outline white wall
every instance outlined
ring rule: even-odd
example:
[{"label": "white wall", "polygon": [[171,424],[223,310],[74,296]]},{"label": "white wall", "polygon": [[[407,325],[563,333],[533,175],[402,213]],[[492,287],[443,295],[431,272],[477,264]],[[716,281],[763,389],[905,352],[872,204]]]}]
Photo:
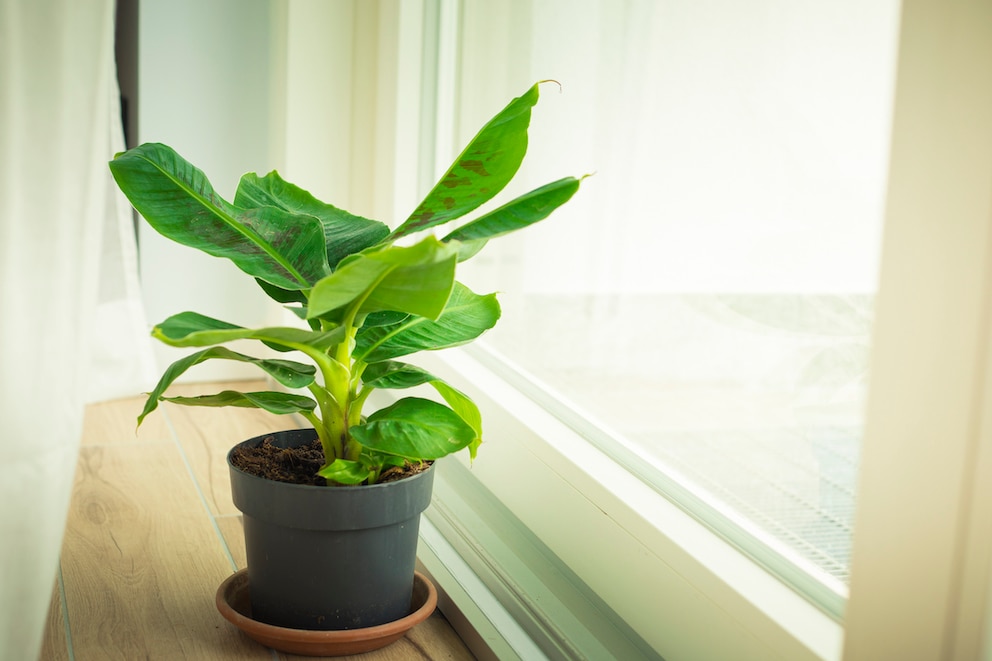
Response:
[{"label": "white wall", "polygon": [[[424,6],[422,0],[209,0],[141,3],[139,37],[139,142],[154,141],[167,143],[205,172],[219,193],[230,200],[243,172],[279,170],[284,177],[333,205],[396,226],[413,210],[425,190],[417,190],[420,158],[420,32]],[[142,224],[139,234],[143,290],[150,323],[157,323],[169,315],[189,309],[241,325],[282,324],[293,321],[230,263],[175,245]],[[199,366],[188,377],[189,381],[258,376],[250,367],[216,361]],[[159,363],[163,367],[182,354],[158,345]]]},{"label": "white wall", "polygon": [[[139,142],[164,142],[205,172],[220,195],[232,200],[240,175],[251,170],[264,174],[275,167],[279,155],[271,126],[274,113],[270,100],[280,97],[281,73],[272,65],[271,46],[278,27],[282,4],[261,0],[172,0],[168,2],[141,2],[139,18]],[[247,276],[230,263],[172,243],[141,222],[139,232],[142,289],[150,326],[177,312],[193,310],[234,323],[249,326],[270,323],[276,308]],[[258,376],[257,372],[239,364],[216,361],[199,366],[189,377],[196,380]],[[180,352],[157,344],[160,368],[181,356]]]}]

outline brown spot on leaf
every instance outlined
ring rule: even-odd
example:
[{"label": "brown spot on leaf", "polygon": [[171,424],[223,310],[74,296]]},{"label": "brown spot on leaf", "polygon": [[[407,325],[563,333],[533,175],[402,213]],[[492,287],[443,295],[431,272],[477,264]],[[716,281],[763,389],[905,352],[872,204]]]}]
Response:
[{"label": "brown spot on leaf", "polygon": [[443,206],[444,204],[445,209],[449,210],[454,207],[456,202],[454,198],[448,197],[442,200]]},{"label": "brown spot on leaf", "polygon": [[464,159],[458,164],[463,168],[480,176],[490,176],[490,173],[485,168],[483,161],[471,159]]},{"label": "brown spot on leaf", "polygon": [[459,177],[451,173],[440,183],[448,188],[455,188],[459,186],[463,186],[470,185],[470,180],[466,177]]}]

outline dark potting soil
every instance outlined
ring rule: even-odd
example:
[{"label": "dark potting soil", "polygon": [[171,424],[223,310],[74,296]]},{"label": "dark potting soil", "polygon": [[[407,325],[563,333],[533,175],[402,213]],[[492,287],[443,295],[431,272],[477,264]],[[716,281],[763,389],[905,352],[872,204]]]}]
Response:
[{"label": "dark potting soil", "polygon": [[[270,438],[265,438],[259,446],[251,448],[239,447],[231,454],[231,461],[236,467],[249,474],[268,479],[296,484],[326,486],[328,481],[315,473],[324,465],[324,456],[322,447],[318,439],[296,448],[281,448],[273,444]],[[407,462],[406,466],[389,468],[380,475],[379,483],[394,481],[428,470],[430,462]]]}]

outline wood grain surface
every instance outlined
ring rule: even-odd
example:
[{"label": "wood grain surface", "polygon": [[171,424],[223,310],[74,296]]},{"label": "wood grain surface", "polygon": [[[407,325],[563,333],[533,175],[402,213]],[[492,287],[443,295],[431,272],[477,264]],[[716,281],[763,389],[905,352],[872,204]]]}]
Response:
[{"label": "wood grain surface", "polygon": [[[294,427],[293,420],[244,409],[196,409],[167,405],[150,416],[136,436],[134,420],[144,402],[141,397],[89,406],[61,558],[61,582],[55,585],[41,659],[45,661],[157,660],[292,659],[310,658],[276,653],[247,638],[223,619],[214,607],[214,594],[221,581],[245,563],[241,517],[231,502],[225,454],[236,442],[269,431]],[[345,659],[368,661],[397,661],[416,659],[462,661],[474,658],[439,611],[395,644],[378,651]],[[234,385],[245,390],[265,388],[260,383],[176,387],[175,393],[215,392]]]}]

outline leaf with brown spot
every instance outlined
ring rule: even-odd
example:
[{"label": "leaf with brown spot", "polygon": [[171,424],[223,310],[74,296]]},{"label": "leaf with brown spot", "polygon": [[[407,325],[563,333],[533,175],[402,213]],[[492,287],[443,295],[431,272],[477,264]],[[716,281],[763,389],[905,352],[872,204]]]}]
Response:
[{"label": "leaf with brown spot", "polygon": [[391,240],[442,224],[463,216],[485,203],[505,187],[517,172],[526,153],[531,110],[539,100],[539,82],[521,96],[514,99],[482,128],[409,218],[389,236]]}]

